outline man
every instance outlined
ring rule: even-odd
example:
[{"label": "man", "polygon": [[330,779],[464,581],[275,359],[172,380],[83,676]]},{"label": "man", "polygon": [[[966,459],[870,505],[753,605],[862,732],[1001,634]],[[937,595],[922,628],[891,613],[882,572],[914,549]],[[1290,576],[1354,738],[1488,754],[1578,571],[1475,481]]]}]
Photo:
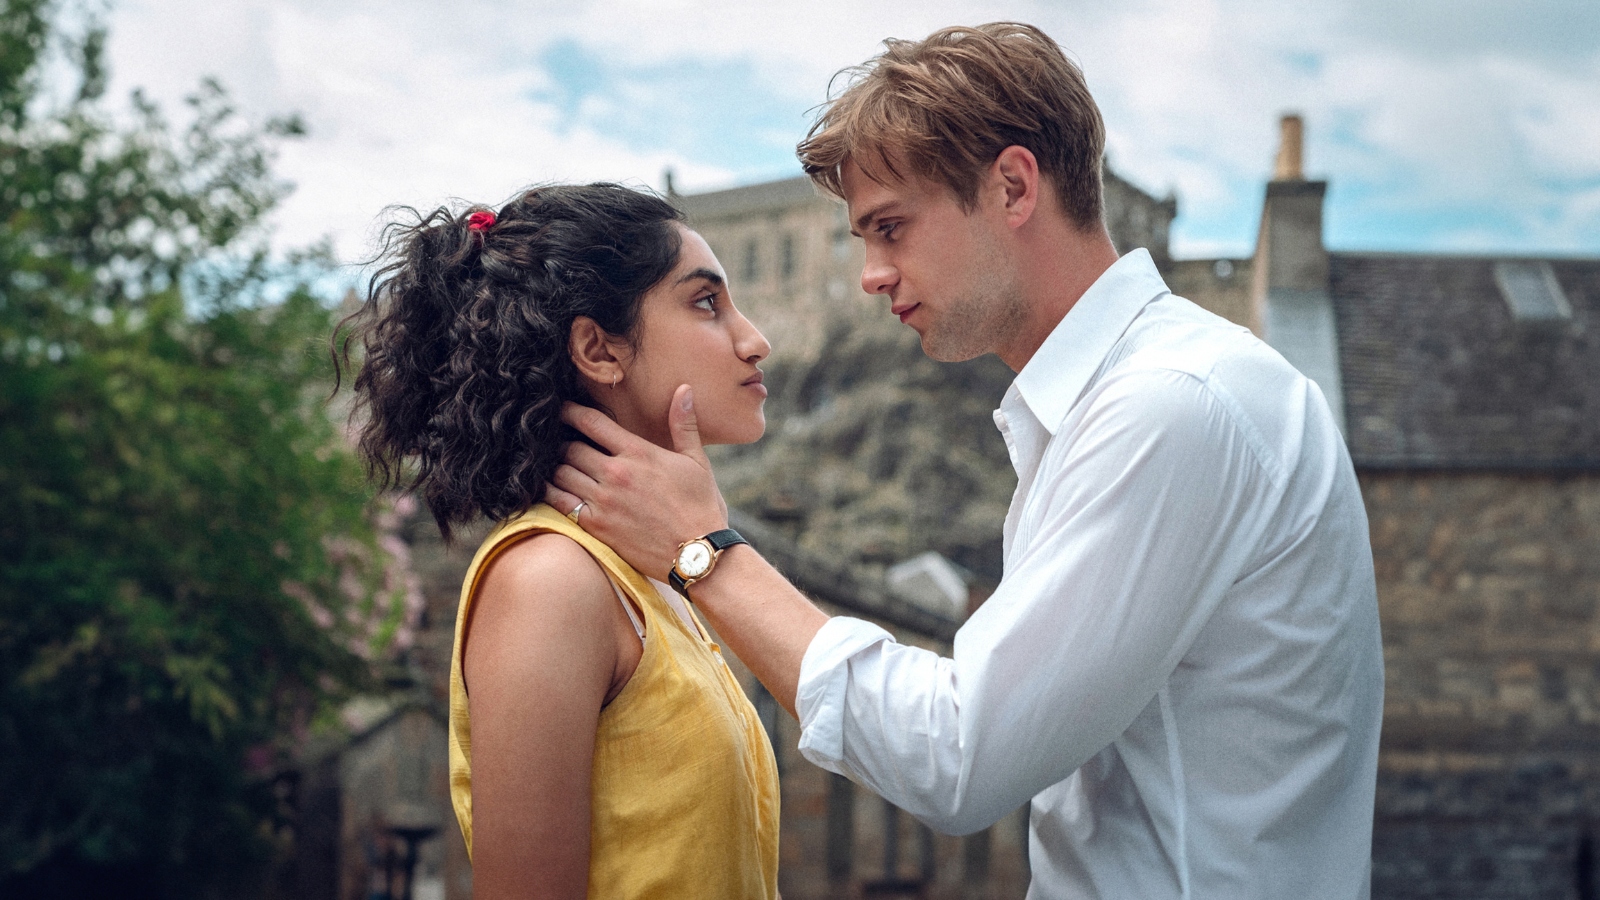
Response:
[{"label": "man", "polygon": [[1031,798],[1031,897],[1213,898],[1351,898],[1368,896],[1372,809],[1382,697],[1382,659],[1367,527],[1356,475],[1319,389],[1252,335],[1170,294],[1143,249],[1119,259],[1102,223],[1103,124],[1079,72],[1044,33],[1020,24],[945,29],[920,42],[893,41],[823,113],[798,153],[816,183],[842,197],[867,250],[862,287],[885,297],[935,360],[962,360],[992,351],[1018,373],[995,415],[1020,481],[1004,526],[1005,579],[956,635],[952,659],[899,644],[870,622],[821,614],[747,545],[678,545],[726,527],[726,515],[695,433],[691,391],[681,387],[671,414],[677,454],[631,438],[593,409],[569,408],[568,420],[612,454],[575,443],[547,498],[561,511],[579,509],[580,522],[646,574],[675,577],[734,650],[802,724],[801,751],[816,764],[859,781],[942,832],[981,830]]}]

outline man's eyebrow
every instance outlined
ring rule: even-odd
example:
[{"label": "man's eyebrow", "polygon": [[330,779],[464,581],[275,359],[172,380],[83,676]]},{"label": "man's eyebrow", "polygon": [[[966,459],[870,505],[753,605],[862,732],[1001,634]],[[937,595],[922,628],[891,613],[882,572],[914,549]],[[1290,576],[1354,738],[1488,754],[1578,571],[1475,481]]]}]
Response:
[{"label": "man's eyebrow", "polygon": [[851,231],[852,235],[860,237],[862,231],[865,231],[872,220],[882,215],[894,205],[897,201],[889,200],[867,211],[856,219],[855,226]]},{"label": "man's eyebrow", "polygon": [[675,287],[696,279],[703,279],[718,287],[722,286],[725,281],[724,277],[716,271],[705,267],[700,267],[686,273],[674,282]]}]

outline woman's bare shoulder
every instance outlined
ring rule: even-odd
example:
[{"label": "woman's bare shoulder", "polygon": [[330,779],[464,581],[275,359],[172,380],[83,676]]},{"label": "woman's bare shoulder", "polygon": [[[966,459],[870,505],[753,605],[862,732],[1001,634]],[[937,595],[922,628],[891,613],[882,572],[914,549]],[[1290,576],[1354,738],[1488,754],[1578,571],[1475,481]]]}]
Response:
[{"label": "woman's bare shoulder", "polygon": [[488,655],[492,645],[505,650],[520,650],[516,656],[558,643],[562,646],[560,656],[570,658],[574,654],[607,669],[613,663],[616,649],[612,636],[617,600],[602,568],[578,543],[562,535],[547,533],[520,540],[495,556],[480,579],[469,622],[469,640],[463,648],[468,668]]},{"label": "woman's bare shoulder", "polygon": [[519,593],[535,596],[547,595],[596,594],[612,595],[608,580],[599,563],[576,541],[564,535],[553,533],[542,533],[517,541],[497,554],[487,567],[480,583],[480,591],[493,590],[495,585],[513,588]]}]

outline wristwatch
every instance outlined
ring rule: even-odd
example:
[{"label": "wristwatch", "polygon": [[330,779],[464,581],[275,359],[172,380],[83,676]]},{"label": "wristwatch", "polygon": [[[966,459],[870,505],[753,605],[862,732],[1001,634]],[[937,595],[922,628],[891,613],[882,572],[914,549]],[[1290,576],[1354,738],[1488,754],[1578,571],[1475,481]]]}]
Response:
[{"label": "wristwatch", "polygon": [[675,562],[669,573],[668,583],[685,598],[689,600],[688,587],[711,574],[723,550],[737,544],[748,544],[747,540],[733,529],[723,529],[683,543],[679,547]]}]

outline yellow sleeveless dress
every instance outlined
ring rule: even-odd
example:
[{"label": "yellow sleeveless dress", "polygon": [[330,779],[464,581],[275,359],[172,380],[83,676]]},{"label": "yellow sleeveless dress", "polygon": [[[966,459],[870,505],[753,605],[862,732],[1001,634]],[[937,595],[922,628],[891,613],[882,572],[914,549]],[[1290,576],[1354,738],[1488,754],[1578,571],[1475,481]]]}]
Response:
[{"label": "yellow sleeveless dress", "polygon": [[463,638],[478,580],[494,556],[522,538],[549,532],[565,535],[583,546],[643,613],[645,635],[641,660],[629,682],[600,714],[591,777],[592,816],[588,895],[593,898],[773,899],[777,896],[779,785],[773,751],[755,712],[714,643],[691,631],[645,578],[603,544],[549,506],[541,504],[497,527],[482,543],[465,576],[458,613],[450,683],[449,757],[452,800],[470,856],[472,847],[471,731],[462,656]]}]

